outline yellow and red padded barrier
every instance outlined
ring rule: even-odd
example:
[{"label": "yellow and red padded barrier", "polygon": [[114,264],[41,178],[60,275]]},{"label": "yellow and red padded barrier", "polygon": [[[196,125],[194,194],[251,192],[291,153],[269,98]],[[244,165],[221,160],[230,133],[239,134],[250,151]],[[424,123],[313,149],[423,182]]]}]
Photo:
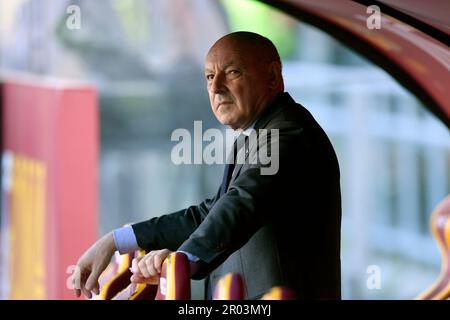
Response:
[{"label": "yellow and red padded barrier", "polygon": [[118,293],[113,297],[113,300],[154,300],[156,295],[158,286],[150,284],[142,283],[130,283],[127,287]]},{"label": "yellow and red padded barrier", "polygon": [[131,284],[130,291],[132,292],[130,296],[129,294],[128,300],[154,300],[156,296],[158,290],[158,286],[156,285],[140,283],[138,284]]},{"label": "yellow and red padded barrier", "polygon": [[109,300],[113,299],[116,295],[129,285],[132,273],[130,269],[134,256],[134,252],[132,252],[127,254],[121,255],[118,258],[115,256],[113,261],[109,265],[102,274],[99,279],[100,287],[100,292],[96,299],[99,300]]},{"label": "yellow and red padded barrier", "polygon": [[228,273],[219,280],[215,288],[213,296],[213,300],[244,300],[244,285],[242,277],[236,273]]},{"label": "yellow and red padded barrier", "polygon": [[180,252],[172,252],[164,261],[161,270],[161,275],[159,281],[158,288],[155,300],[190,300],[191,296],[190,279],[190,264],[186,255]]},{"label": "yellow and red padded barrier", "polygon": [[441,261],[441,270],[437,280],[427,289],[416,298],[420,300],[442,300],[449,299],[450,295],[450,195],[449,195],[437,205],[432,214],[430,220],[430,228],[440,250],[442,260]]},{"label": "yellow and red padded barrier", "polygon": [[268,292],[261,297],[261,300],[292,300],[296,299],[296,296],[293,291],[286,287],[282,286],[276,286],[271,288]]}]

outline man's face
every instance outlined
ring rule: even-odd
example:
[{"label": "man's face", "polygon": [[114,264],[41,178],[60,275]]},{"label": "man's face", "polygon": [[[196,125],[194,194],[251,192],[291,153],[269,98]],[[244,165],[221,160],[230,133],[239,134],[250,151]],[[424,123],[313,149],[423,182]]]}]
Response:
[{"label": "man's face", "polygon": [[234,129],[246,129],[256,118],[260,113],[268,104],[269,88],[269,74],[267,66],[264,66],[257,58],[257,54],[250,49],[245,50],[227,41],[218,41],[211,49],[206,58],[205,65],[205,76],[207,83],[207,88],[212,110],[219,122]]}]

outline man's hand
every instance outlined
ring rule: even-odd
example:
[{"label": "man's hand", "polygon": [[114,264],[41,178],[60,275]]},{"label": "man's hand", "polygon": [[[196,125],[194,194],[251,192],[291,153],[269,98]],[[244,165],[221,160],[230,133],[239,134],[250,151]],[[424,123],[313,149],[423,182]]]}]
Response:
[{"label": "man's hand", "polygon": [[72,275],[72,279],[76,296],[79,297],[83,293],[88,298],[92,298],[92,292],[99,295],[99,285],[98,280],[101,274],[106,268],[110,262],[113,255],[116,249],[112,233],[108,233],[91,246],[80,258],[77,263],[74,274]]},{"label": "man's hand", "polygon": [[133,274],[130,280],[135,283],[139,283],[158,284],[161,271],[162,265],[166,257],[173,252],[167,249],[151,251],[144,256],[133,259],[132,264],[132,270]]}]

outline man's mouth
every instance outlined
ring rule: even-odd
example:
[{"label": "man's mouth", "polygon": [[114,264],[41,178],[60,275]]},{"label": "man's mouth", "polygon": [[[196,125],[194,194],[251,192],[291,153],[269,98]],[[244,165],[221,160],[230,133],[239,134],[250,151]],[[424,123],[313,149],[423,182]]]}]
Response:
[{"label": "man's mouth", "polygon": [[232,102],[228,101],[223,101],[225,102],[220,102],[217,107],[218,108],[223,105],[230,104],[232,104]]}]

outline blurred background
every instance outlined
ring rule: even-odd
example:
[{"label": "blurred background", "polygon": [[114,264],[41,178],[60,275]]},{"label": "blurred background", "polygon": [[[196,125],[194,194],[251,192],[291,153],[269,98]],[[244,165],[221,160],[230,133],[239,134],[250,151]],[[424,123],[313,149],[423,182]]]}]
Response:
[{"label": "blurred background", "polygon": [[[361,56],[353,52],[322,31],[258,2],[247,0],[69,0],[0,0],[0,71],[4,74],[24,73],[39,77],[82,83],[95,88],[98,101],[98,132],[97,184],[98,196],[96,238],[122,225],[169,213],[199,202],[215,193],[220,183],[223,167],[219,165],[174,165],[169,154],[176,143],[170,140],[171,133],[178,128],[193,130],[194,121],[203,120],[203,128],[222,128],[210,110],[203,73],[203,59],[208,49],[219,37],[232,31],[245,30],[257,32],[270,38],[278,48],[282,58],[286,90],[312,113],[330,137],[340,162],[343,201],[342,254],[343,299],[412,299],[432,283],[438,275],[441,261],[437,246],[429,230],[429,220],[432,210],[450,191],[450,142],[448,129],[415,98],[384,71]],[[11,263],[3,242],[1,268],[1,298],[27,298],[26,293],[14,294],[9,275]],[[80,7],[80,26],[74,29],[67,27],[69,5]],[[374,265],[380,272],[380,286],[372,289],[367,283]],[[202,282],[193,281],[194,298],[202,298]],[[33,297],[39,298],[53,297],[46,289]],[[6,228],[6,217],[2,213],[1,229]]]}]

